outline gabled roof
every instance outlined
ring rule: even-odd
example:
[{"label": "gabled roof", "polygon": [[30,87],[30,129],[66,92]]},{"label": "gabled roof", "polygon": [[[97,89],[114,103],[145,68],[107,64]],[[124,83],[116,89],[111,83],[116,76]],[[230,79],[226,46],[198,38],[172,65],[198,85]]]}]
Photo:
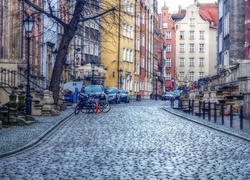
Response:
[{"label": "gabled roof", "polygon": [[216,3],[198,3],[199,11],[199,13],[202,19],[206,20],[204,21],[209,21],[211,29],[212,28],[217,28],[217,7]]},{"label": "gabled roof", "polygon": [[171,16],[174,21],[182,20],[185,16],[186,14],[186,9],[182,9],[180,10],[179,11],[179,12],[175,14],[172,14]]}]

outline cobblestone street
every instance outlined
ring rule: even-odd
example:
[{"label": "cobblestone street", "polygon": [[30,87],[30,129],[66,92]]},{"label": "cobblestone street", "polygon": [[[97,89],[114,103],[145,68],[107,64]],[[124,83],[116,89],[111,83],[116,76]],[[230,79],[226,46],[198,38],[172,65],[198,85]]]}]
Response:
[{"label": "cobblestone street", "polygon": [[236,179],[243,180],[250,179],[250,143],[246,141],[189,121],[171,114],[163,110],[162,107],[168,105],[168,101],[133,101],[128,104],[121,103],[112,105],[110,112],[97,114],[80,114],[69,117],[68,120],[62,123],[45,138],[34,146],[11,156],[0,159],[0,179],[6,180],[11,179],[110,179],[178,179],[188,180],[199,179]]}]

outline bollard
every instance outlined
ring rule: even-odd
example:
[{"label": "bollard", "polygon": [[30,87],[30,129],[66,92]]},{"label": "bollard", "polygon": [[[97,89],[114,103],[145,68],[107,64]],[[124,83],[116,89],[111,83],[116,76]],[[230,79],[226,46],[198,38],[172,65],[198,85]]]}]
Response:
[{"label": "bollard", "polygon": [[192,116],[194,113],[194,100],[192,100]]},{"label": "bollard", "polygon": [[217,107],[215,102],[214,104],[214,121],[216,124],[217,120]]},{"label": "bollard", "polygon": [[95,108],[96,113],[97,115],[99,110],[98,107],[98,100],[96,100],[96,110]]},{"label": "bollard", "polygon": [[221,104],[221,115],[222,125],[224,125],[224,104]]},{"label": "bollard", "polygon": [[202,106],[203,112],[203,119],[205,119],[205,103],[204,100],[202,105],[203,107]]},{"label": "bollard", "polygon": [[190,115],[190,99],[188,99],[188,112]]},{"label": "bollard", "polygon": [[240,130],[243,130],[243,106],[240,106]]},{"label": "bollard", "polygon": [[233,124],[232,120],[233,122],[233,105],[230,105],[230,127],[232,127],[232,122]]},{"label": "bollard", "polygon": [[211,118],[211,104],[209,100],[208,105],[208,119],[210,122]]},{"label": "bollard", "polygon": [[199,100],[199,117],[201,117],[201,102]]}]

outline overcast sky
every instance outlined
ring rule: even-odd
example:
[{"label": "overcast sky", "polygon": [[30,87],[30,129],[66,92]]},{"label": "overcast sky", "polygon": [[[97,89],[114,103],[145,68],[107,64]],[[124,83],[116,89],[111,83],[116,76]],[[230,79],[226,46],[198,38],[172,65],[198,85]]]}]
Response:
[{"label": "overcast sky", "polygon": [[[172,13],[175,11],[178,11],[178,6],[181,5],[183,9],[187,9],[185,8],[189,6],[189,5],[194,4],[194,0],[158,0],[158,13],[160,13],[160,8],[164,6],[164,2],[166,2],[166,6],[169,7],[169,12]],[[212,3],[217,2],[217,0],[199,0],[200,3]]]}]

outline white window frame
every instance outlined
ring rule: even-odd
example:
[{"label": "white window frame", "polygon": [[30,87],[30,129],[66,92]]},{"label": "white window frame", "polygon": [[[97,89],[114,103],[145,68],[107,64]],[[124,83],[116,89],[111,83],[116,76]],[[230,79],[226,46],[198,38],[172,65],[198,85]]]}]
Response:
[{"label": "white window frame", "polygon": [[166,67],[169,68],[171,67],[171,58],[166,58],[165,63]]},{"label": "white window frame", "polygon": [[166,80],[171,80],[171,73],[170,72],[166,72]]},{"label": "white window frame", "polygon": [[144,67],[145,61],[144,56],[141,56],[140,62],[141,60],[140,64],[143,69]]},{"label": "white window frame", "polygon": [[205,44],[204,43],[200,43],[199,46],[199,52],[204,52],[205,46]]},{"label": "white window frame", "polygon": [[184,53],[185,51],[185,47],[184,49],[185,45],[186,44],[181,43],[183,44],[180,44],[180,53]]},{"label": "white window frame", "polygon": [[194,53],[195,52],[194,49],[195,49],[194,46],[195,46],[192,42],[190,45],[190,50],[189,48],[190,53]]},{"label": "white window frame", "polygon": [[196,39],[195,38],[195,31],[191,30],[190,33],[190,37],[188,37],[192,40]]},{"label": "white window frame", "polygon": [[205,38],[205,31],[201,30],[203,31],[200,31],[200,40],[204,40]]},{"label": "white window frame", "polygon": [[199,72],[199,79],[205,78],[204,77],[204,72]]},{"label": "white window frame", "polygon": [[195,65],[195,58],[194,57],[190,57],[189,60],[189,65],[190,67],[194,67]]},{"label": "white window frame", "polygon": [[184,67],[185,65],[185,58],[184,57],[180,57],[179,60],[179,65],[180,67]]},{"label": "white window frame", "polygon": [[171,44],[166,44],[166,52],[171,52]]},{"label": "white window frame", "polygon": [[185,38],[184,33],[185,35],[185,31],[180,31],[180,40],[184,40]]},{"label": "white window frame", "polygon": [[190,81],[194,81],[194,78],[195,74],[192,70],[192,72],[189,72],[189,79]]},{"label": "white window frame", "polygon": [[205,63],[204,58],[205,57],[200,57],[199,60],[199,66],[202,67],[204,66],[204,61]]},{"label": "white window frame", "polygon": [[163,28],[168,28],[168,23],[167,22],[163,22]]},{"label": "white window frame", "polygon": [[179,81],[184,81],[185,73],[183,72],[179,72]]},{"label": "white window frame", "polygon": [[166,39],[171,39],[171,31],[167,31],[166,34]]}]

